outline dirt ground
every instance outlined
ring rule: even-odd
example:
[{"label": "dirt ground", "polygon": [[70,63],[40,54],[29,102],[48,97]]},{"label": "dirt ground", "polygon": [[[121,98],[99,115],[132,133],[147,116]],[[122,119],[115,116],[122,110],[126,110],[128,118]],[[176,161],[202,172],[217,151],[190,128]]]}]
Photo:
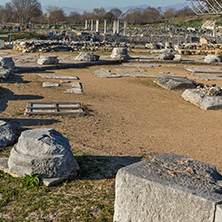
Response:
[{"label": "dirt ground", "polygon": [[[70,87],[70,83],[63,83],[59,88],[42,88],[42,83],[46,80],[37,75],[45,73],[32,73],[16,74],[9,82],[1,83],[0,98],[0,118],[11,122],[16,125],[25,128],[35,128],[44,127],[56,129],[69,139],[72,149],[84,152],[91,155],[118,156],[141,157],[144,159],[149,159],[159,154],[172,152],[181,155],[185,155],[189,157],[215,165],[221,173],[222,171],[222,110],[210,111],[204,111],[197,107],[187,102],[181,97],[182,91],[169,91],[161,88],[153,84],[153,78],[135,78],[131,77],[113,78],[101,78],[91,74],[96,70],[102,68],[114,69],[118,66],[96,66],[88,68],[78,69],[54,70],[44,74],[52,73],[62,75],[74,75],[78,76],[83,86],[84,95],[64,94],[64,91]],[[88,109],[88,114],[83,116],[75,116],[71,115],[67,116],[27,116],[23,114],[28,101],[79,101]],[[151,76],[160,72],[169,72],[194,78],[189,72],[182,68],[171,67],[164,63],[159,67],[146,69],[146,73]],[[222,81],[196,81],[206,83],[214,83],[222,87]],[[61,80],[48,80],[52,82],[58,82]]]}]

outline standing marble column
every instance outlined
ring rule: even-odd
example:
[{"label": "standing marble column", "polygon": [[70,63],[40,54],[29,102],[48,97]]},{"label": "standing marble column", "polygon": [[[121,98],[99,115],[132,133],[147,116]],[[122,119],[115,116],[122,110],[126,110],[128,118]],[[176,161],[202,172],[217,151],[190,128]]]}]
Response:
[{"label": "standing marble column", "polygon": [[96,32],[99,32],[99,20],[96,20]]},{"label": "standing marble column", "polygon": [[107,20],[105,18],[104,23],[104,34],[108,33],[107,32]]}]

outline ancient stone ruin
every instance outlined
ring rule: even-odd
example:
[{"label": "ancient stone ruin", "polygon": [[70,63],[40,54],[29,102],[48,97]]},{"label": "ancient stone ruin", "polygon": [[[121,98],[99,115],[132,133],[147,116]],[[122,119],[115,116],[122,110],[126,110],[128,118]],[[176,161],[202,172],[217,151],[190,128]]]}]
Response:
[{"label": "ancient stone ruin", "polygon": [[155,83],[166,89],[171,90],[187,89],[191,89],[196,88],[198,84],[193,80],[189,79],[188,78],[184,76],[172,75],[163,75],[154,80],[154,84]]},{"label": "ancient stone ruin", "polygon": [[7,172],[13,175],[25,176],[25,174],[29,175],[33,172],[35,174],[39,174],[42,179],[44,184],[48,186],[56,184],[63,180],[72,178],[77,175],[78,171],[80,170],[79,166],[72,153],[70,149],[69,140],[53,129],[37,129],[24,131],[18,139],[18,143],[14,145],[13,150],[12,148],[8,161],[8,169],[3,169]]},{"label": "ancient stone ruin", "polygon": [[182,96],[185,100],[194,104],[205,110],[220,109],[222,108],[222,90],[221,88],[216,86],[216,85],[211,86],[205,85],[207,86],[196,88],[198,89],[189,89],[185,90]]},{"label": "ancient stone ruin", "polygon": [[4,147],[10,145],[15,141],[16,137],[15,130],[10,123],[8,123],[2,120],[0,120],[0,147]]},{"label": "ancient stone ruin", "polygon": [[52,56],[42,55],[41,54],[40,59],[37,60],[37,63],[41,65],[51,65],[58,64],[59,60],[58,61],[57,56]]},{"label": "ancient stone ruin", "polygon": [[173,154],[164,154],[154,158],[151,162],[144,161],[122,168],[118,172],[116,178],[116,192],[115,205],[114,222],[137,221],[145,222],[149,221],[168,222],[176,222],[181,221],[192,222],[196,221],[213,222],[211,221],[218,222],[222,221],[222,190],[221,192],[222,176],[217,172],[216,167],[187,157]]},{"label": "ancient stone ruin", "polygon": [[77,61],[98,61],[100,57],[100,56],[93,54],[95,53],[82,52],[74,59]]},{"label": "ancient stone ruin", "polygon": [[111,56],[112,60],[113,59],[129,60],[130,59],[130,55],[129,57],[127,48],[117,48],[117,47],[113,49]]}]

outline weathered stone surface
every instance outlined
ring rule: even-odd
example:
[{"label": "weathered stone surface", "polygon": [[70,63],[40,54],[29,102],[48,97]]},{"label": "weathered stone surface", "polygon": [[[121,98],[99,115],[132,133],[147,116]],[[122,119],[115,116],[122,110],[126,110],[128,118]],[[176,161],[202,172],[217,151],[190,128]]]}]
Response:
[{"label": "weathered stone surface", "polygon": [[40,59],[37,60],[37,63],[41,65],[51,65],[58,64],[59,60],[58,61],[57,56],[52,56],[42,55],[41,54]]},{"label": "weathered stone surface", "polygon": [[73,82],[72,84],[71,82],[71,87],[74,88],[82,88],[82,84],[79,82]]},{"label": "weathered stone surface", "polygon": [[98,61],[100,57],[101,56],[96,55],[93,53],[85,52],[81,52],[75,59],[75,60],[80,61]]},{"label": "weathered stone surface", "polygon": [[0,49],[3,49],[5,44],[5,41],[0,39]]},{"label": "weathered stone surface", "polygon": [[39,76],[46,79],[64,79],[77,80],[80,79],[76,76],[71,76],[57,75],[52,74],[50,75],[44,75],[40,74]]},{"label": "weathered stone surface", "polygon": [[182,95],[182,96],[185,100],[196,105],[201,108],[205,110],[222,109],[222,96],[210,96],[206,94],[203,90],[199,89],[186,89]]},{"label": "weathered stone surface", "polygon": [[222,73],[222,69],[219,67],[194,67],[196,68],[192,67],[183,67],[187,70],[195,73]]},{"label": "weathered stone surface", "polygon": [[14,69],[15,68],[15,64],[13,60],[12,61],[12,57],[9,56],[5,56],[1,57],[0,55],[0,68],[9,69]]},{"label": "weathered stone surface", "polygon": [[198,161],[196,161],[184,156],[180,156],[173,154],[164,154],[155,158],[149,162],[140,162],[123,168],[118,171],[116,178],[116,194],[115,205],[114,222],[125,222],[129,221],[136,222],[138,221],[143,222],[152,221],[157,222],[176,222],[181,221],[192,222],[196,221],[209,222],[214,221],[216,215],[216,221],[220,222],[221,216],[221,203],[222,199],[221,182],[222,177],[217,171],[215,167]]},{"label": "weathered stone surface", "polygon": [[129,57],[127,48],[120,48],[116,47],[115,49],[114,47],[111,55],[112,60],[113,59],[128,60],[130,59],[130,55]]},{"label": "weathered stone surface", "polygon": [[47,87],[45,88],[50,87],[58,87],[61,85],[59,83],[49,82],[43,82],[43,87]]},{"label": "weathered stone surface", "polygon": [[112,73],[111,70],[105,69],[106,68],[101,68],[101,69],[94,71],[93,74],[100,77],[107,78],[117,78],[122,76],[115,73]]},{"label": "weathered stone surface", "polygon": [[222,60],[222,56],[219,55],[209,54],[205,57],[204,62],[208,63],[221,62]]},{"label": "weathered stone surface", "polygon": [[11,125],[11,124],[4,121],[0,120],[0,147],[4,147],[10,145],[14,142],[16,138],[15,131]]},{"label": "weathered stone surface", "polygon": [[170,52],[165,52],[167,53],[160,54],[158,57],[159,60],[173,60],[175,56],[174,55],[174,54]]},{"label": "weathered stone surface", "polygon": [[188,79],[188,78],[184,76],[170,75],[163,75],[154,80],[155,83],[166,89],[172,90],[177,89],[189,89],[196,88],[197,84],[194,80]]},{"label": "weathered stone surface", "polygon": [[64,93],[77,94],[83,94],[83,92],[81,88],[69,88],[71,89],[67,89]]},{"label": "weathered stone surface", "polygon": [[194,73],[192,74],[198,78],[198,79],[203,80],[207,80],[205,81],[212,80],[222,80],[222,76],[221,74],[207,73]]},{"label": "weathered stone surface", "polygon": [[9,169],[9,174],[15,174],[23,176],[26,174],[30,175],[33,171],[36,174],[40,174],[42,178],[66,178],[71,176],[75,176],[79,170],[79,166],[74,157],[70,149],[69,140],[53,129],[44,129],[37,129],[24,131],[19,138],[18,142],[11,151],[8,163]]},{"label": "weathered stone surface", "polygon": [[178,61],[178,62],[182,60],[182,56],[177,54],[176,56],[175,54],[173,59],[174,61]]}]

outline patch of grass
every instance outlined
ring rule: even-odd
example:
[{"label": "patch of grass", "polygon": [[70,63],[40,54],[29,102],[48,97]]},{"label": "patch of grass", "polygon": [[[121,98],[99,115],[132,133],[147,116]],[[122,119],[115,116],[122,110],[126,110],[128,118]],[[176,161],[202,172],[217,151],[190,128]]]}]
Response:
[{"label": "patch of grass", "polygon": [[[0,171],[0,193],[2,196],[0,203],[0,221],[8,220],[13,221],[31,221],[35,220],[56,221],[91,221],[113,221],[115,184],[114,171],[112,176],[106,171],[111,168],[117,170],[110,164],[112,164],[109,160],[102,158],[90,156],[79,152],[75,152],[77,160],[82,171],[78,177],[74,180],[65,182],[55,187],[37,186],[23,186],[22,182],[24,178],[14,178],[7,174]],[[32,175],[28,180],[34,180],[35,175]]]}]

